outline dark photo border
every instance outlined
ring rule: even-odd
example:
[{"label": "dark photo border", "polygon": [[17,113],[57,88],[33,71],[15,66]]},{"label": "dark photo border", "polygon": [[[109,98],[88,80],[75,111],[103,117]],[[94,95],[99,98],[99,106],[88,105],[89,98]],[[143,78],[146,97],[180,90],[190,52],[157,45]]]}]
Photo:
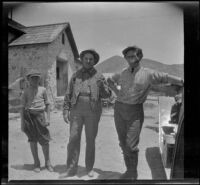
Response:
[{"label": "dark photo border", "polygon": [[[178,183],[190,183],[199,184],[199,134],[199,129],[198,129],[200,122],[199,116],[200,114],[200,95],[199,78],[200,70],[199,63],[200,65],[199,48],[199,1],[195,1],[187,3],[183,1],[179,2],[178,1],[176,6],[183,10],[184,16],[184,90],[185,105],[184,144],[184,180],[179,180],[178,179]],[[8,182],[8,38],[8,34],[7,21],[6,17],[9,10],[12,6],[4,7],[2,3],[1,32],[1,100],[1,149],[2,153],[1,157],[2,161],[1,168],[1,184],[57,184],[91,184],[125,184],[129,183],[144,184],[150,184],[163,183],[170,184],[177,181],[177,180],[157,181],[151,180],[139,180],[135,182],[131,181],[109,180],[74,181],[70,180],[54,180],[46,181],[48,180],[40,181],[12,181]]]}]

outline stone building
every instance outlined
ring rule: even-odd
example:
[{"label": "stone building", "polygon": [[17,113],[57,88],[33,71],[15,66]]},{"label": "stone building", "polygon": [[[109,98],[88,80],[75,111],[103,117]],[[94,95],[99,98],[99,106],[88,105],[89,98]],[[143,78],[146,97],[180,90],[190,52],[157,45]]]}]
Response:
[{"label": "stone building", "polygon": [[12,19],[8,25],[9,30],[8,39],[9,43],[8,50],[8,62],[9,78],[8,76],[9,85],[16,81],[19,77],[24,77],[27,72],[31,69],[38,69],[43,74],[42,83],[47,89],[48,94],[52,105],[54,105],[56,97],[63,96],[68,86],[68,83],[71,76],[80,66],[80,63],[76,62],[79,55],[69,22],[61,23],[26,27],[15,22]]}]

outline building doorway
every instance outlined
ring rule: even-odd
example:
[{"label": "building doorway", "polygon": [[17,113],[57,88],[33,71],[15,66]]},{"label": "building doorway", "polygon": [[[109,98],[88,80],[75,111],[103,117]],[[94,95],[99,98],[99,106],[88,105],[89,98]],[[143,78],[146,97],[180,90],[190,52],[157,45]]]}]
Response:
[{"label": "building doorway", "polygon": [[56,73],[57,89],[57,96],[64,96],[65,93],[67,89],[68,85],[68,61],[62,58],[57,57],[56,66]]}]

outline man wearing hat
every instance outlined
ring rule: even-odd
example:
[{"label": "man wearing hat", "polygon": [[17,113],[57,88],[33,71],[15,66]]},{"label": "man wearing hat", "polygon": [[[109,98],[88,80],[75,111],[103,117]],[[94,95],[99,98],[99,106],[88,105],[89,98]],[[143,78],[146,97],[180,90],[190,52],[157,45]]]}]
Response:
[{"label": "man wearing hat", "polygon": [[86,142],[86,149],[85,160],[86,170],[89,177],[92,177],[94,174],[93,169],[95,158],[95,139],[97,135],[98,129],[98,125],[102,111],[101,98],[107,98],[111,96],[111,90],[108,88],[107,83],[104,77],[101,73],[97,72],[94,66],[98,63],[99,59],[99,54],[94,50],[89,49],[81,52],[80,57],[82,64],[82,68],[72,75],[69,86],[65,95],[63,109],[63,116],[66,123],[70,123],[70,134],[69,141],[67,149],[67,171],[59,177],[62,178],[76,175],[78,166],[79,155],[80,151],[80,144],[81,136],[83,125],[85,126]]},{"label": "man wearing hat", "polygon": [[140,62],[143,56],[142,49],[136,46],[132,46],[125,48],[122,52],[129,66],[124,70],[122,72],[119,76],[117,83],[121,87],[120,90],[116,88],[116,84],[113,79],[109,78],[107,81],[111,89],[117,94],[117,98],[115,103],[114,112],[114,118],[120,146],[122,150],[125,163],[127,169],[125,173],[121,177],[121,179],[137,179],[138,175],[137,170],[138,159],[138,155],[139,149],[138,150],[139,138],[144,119],[143,103],[144,103],[150,90],[152,84],[156,84],[169,83],[182,86],[183,84],[182,80],[174,76],[169,75],[165,73],[158,72],[150,69],[144,68],[140,66]]},{"label": "man wearing hat", "polygon": [[22,100],[21,123],[21,127],[22,131],[26,134],[30,143],[30,147],[34,161],[34,171],[36,172],[40,172],[40,161],[38,156],[38,152],[37,141],[42,147],[43,152],[45,159],[45,166],[50,172],[54,171],[51,165],[49,151],[49,141],[51,140],[49,131],[47,127],[50,123],[50,110],[48,98],[46,91],[46,88],[39,86],[41,75],[39,71],[35,69],[32,69],[27,75],[27,79],[29,83],[29,86],[25,89],[23,94],[22,95]]}]

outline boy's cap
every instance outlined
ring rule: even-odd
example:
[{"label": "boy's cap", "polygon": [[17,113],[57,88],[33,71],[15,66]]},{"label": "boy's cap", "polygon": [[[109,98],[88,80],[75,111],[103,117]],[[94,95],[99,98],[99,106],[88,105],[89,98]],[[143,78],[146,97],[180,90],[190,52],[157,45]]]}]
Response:
[{"label": "boy's cap", "polygon": [[27,76],[27,78],[35,76],[41,77],[41,74],[37,69],[33,69],[29,71],[26,76]]}]

